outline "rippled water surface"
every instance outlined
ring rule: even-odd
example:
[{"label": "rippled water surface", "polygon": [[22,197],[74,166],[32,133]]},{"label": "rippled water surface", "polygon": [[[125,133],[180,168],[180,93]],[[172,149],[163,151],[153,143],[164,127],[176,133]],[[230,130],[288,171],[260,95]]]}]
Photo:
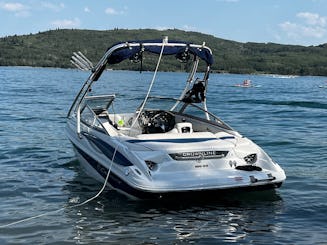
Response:
[{"label": "rippled water surface", "polygon": [[[82,206],[73,206],[95,195],[103,185],[86,176],[79,166],[64,132],[66,113],[83,80],[87,77],[88,73],[72,70],[11,67],[0,67],[0,203],[0,244],[222,244],[327,244],[327,89],[318,87],[325,84],[327,77],[302,77],[288,78],[276,76],[228,75],[212,74],[209,83],[208,108],[230,125],[262,146],[286,171],[287,180],[279,190],[259,193],[247,193],[237,196],[219,196],[209,200],[164,202],[131,201],[113,191],[107,190],[97,199]],[[104,75],[108,78],[114,78],[115,84],[104,84],[100,86],[115,87],[131,109],[138,104],[137,99],[145,91],[140,88],[136,72],[115,71]],[[165,73],[157,88],[166,93],[176,95],[176,87],[182,88],[182,73]],[[245,89],[231,86],[249,78],[258,87]],[[6,224],[39,215],[40,217],[10,226]],[[127,78],[131,83],[120,83]],[[143,81],[146,87],[149,81]]]}]

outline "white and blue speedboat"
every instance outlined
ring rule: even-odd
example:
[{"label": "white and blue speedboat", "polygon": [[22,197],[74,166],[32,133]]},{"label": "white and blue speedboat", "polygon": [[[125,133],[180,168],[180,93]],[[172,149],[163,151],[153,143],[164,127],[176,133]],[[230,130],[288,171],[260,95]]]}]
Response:
[{"label": "white and blue speedboat", "polygon": [[[80,53],[76,54],[73,61],[79,68],[90,68],[91,73],[76,97],[68,113],[67,120],[67,135],[73,146],[79,161],[89,175],[102,182],[106,181],[109,187],[129,197],[137,199],[152,199],[187,196],[207,195],[214,196],[216,192],[223,192],[272,189],[280,187],[286,177],[282,168],[275,162],[257,145],[233,129],[207,110],[206,99],[210,69],[213,62],[212,51],[204,44],[198,45],[187,42],[171,42],[165,37],[163,41],[135,41],[118,43],[108,49],[95,67]],[[121,111],[117,112],[113,109],[121,106],[113,106],[116,102],[119,95],[112,91],[105,93],[101,89],[98,95],[93,87],[94,82],[100,79],[102,73],[113,65],[128,59],[141,62],[145,55],[156,57],[157,65],[145,97],[140,106],[131,111]],[[173,58],[183,62],[191,63],[190,72],[186,73],[185,86],[179,98],[173,98],[157,96],[151,96],[153,84],[157,79],[159,63],[163,57]]]}]

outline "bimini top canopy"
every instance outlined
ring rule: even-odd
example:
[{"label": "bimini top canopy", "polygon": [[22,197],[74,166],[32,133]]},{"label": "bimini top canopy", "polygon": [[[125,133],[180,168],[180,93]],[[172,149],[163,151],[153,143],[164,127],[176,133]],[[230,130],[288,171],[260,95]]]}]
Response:
[{"label": "bimini top canopy", "polygon": [[[69,111],[68,118],[75,107],[75,110],[82,101],[90,89],[93,82],[98,80],[102,73],[105,69],[107,64],[116,64],[121,62],[126,59],[137,60],[142,60],[142,55],[144,51],[160,55],[174,55],[178,59],[184,61],[188,60],[192,55],[204,61],[207,65],[207,69],[204,76],[204,81],[207,81],[211,65],[213,64],[212,50],[203,43],[202,45],[198,45],[187,42],[173,41],[168,41],[168,37],[166,37],[162,40],[154,40],[132,41],[118,43],[107,49],[107,50],[96,66],[91,68],[91,74],[76,97]],[[78,63],[82,63],[89,62],[84,60]]]},{"label": "bimini top canopy", "polygon": [[210,49],[204,45],[197,45],[189,43],[182,42],[176,41],[164,42],[161,40],[145,40],[141,41],[129,41],[131,42],[118,43],[109,48],[107,52],[107,64],[116,64],[121,62],[126,59],[130,59],[141,54],[145,51],[157,54],[159,55],[164,44],[163,55],[176,55],[176,57],[184,57],[190,54],[192,54],[198,57],[206,62],[209,67],[213,64],[213,58],[212,53]]}]

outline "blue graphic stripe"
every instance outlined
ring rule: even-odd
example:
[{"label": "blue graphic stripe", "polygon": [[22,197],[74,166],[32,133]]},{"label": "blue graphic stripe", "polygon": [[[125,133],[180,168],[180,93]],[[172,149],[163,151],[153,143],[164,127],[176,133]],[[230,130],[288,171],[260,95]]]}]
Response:
[{"label": "blue graphic stripe", "polygon": [[[129,185],[112,171],[111,171],[108,179],[108,183],[113,187],[117,189],[119,189],[128,194],[135,197],[143,199],[158,199],[162,196],[160,194],[156,193],[148,192],[136,189]],[[106,178],[108,173],[108,168],[104,166],[97,161],[82,150],[73,143],[72,143],[74,147],[77,151],[88,163],[91,166],[104,178]]]},{"label": "blue graphic stripe", "polygon": [[235,137],[233,136],[225,136],[218,138],[222,140],[229,139],[235,139]]},{"label": "blue graphic stripe", "polygon": [[[85,133],[83,135],[89,140],[97,146],[101,151],[108,159],[112,160],[114,152],[115,152],[115,148],[110,145],[104,141],[100,139]],[[118,151],[116,151],[114,162],[120,165],[125,166],[132,166],[133,164],[123,155]]]},{"label": "blue graphic stripe", "polygon": [[147,139],[143,140],[141,139],[129,140],[126,142],[133,143],[140,143],[153,142],[170,143],[194,143],[208,141],[213,140],[217,140],[217,138],[183,138],[179,139],[173,138],[175,139]]}]

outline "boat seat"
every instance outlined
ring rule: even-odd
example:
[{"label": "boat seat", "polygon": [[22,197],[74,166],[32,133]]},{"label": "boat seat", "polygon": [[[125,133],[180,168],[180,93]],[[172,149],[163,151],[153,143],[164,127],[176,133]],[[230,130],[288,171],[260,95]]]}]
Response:
[{"label": "boat seat", "polygon": [[188,122],[183,122],[179,123],[176,123],[173,129],[168,132],[169,133],[193,133],[192,123]]}]

